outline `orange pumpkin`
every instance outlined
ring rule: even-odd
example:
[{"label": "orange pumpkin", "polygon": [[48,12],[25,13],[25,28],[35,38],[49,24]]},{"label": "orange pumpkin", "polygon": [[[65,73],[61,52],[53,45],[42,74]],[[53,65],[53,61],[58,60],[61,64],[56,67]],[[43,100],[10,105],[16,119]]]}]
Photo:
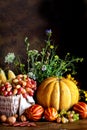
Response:
[{"label": "orange pumpkin", "polygon": [[84,102],[80,102],[76,103],[73,107],[74,111],[76,111],[78,114],[79,112],[80,117],[84,119],[85,118],[87,118],[87,104]]},{"label": "orange pumpkin", "polygon": [[58,115],[58,113],[56,109],[52,107],[48,107],[50,108],[46,108],[44,112],[44,118],[48,121],[53,121],[57,119]]},{"label": "orange pumpkin", "polygon": [[79,92],[78,88],[75,83],[71,80],[67,78],[61,77],[63,78],[53,77],[49,77],[45,79],[40,85],[37,89],[36,95],[36,99],[37,103],[41,105],[45,108],[49,107],[53,107],[57,109],[55,110],[60,110],[64,109],[67,110],[72,107],[72,106],[78,102],[79,98]]},{"label": "orange pumpkin", "polygon": [[33,104],[33,105],[26,109],[24,113],[25,113],[25,115],[27,118],[28,119],[32,121],[37,121],[41,119],[42,117],[42,115],[44,111],[44,109],[41,105],[37,104]]}]

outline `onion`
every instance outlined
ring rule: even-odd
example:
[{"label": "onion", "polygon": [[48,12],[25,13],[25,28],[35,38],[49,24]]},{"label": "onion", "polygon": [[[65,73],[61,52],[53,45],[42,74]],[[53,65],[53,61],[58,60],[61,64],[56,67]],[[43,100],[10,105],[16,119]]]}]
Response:
[{"label": "onion", "polygon": [[27,119],[25,115],[21,115],[20,118],[20,119],[22,122],[27,121]]},{"label": "onion", "polygon": [[7,118],[7,116],[5,115],[1,115],[0,118],[1,123],[2,122],[6,122]]},{"label": "onion", "polygon": [[7,118],[7,123],[9,123],[11,125],[15,123],[16,121],[16,117],[15,116],[11,116]]}]

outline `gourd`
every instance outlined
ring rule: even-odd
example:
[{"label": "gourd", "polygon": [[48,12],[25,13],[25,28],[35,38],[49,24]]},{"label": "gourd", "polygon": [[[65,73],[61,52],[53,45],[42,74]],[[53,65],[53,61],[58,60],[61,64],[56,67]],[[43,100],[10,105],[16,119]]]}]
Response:
[{"label": "gourd", "polygon": [[45,120],[50,121],[55,121],[57,119],[58,115],[58,113],[56,109],[52,107],[49,107],[45,109],[44,112],[44,116]]},{"label": "gourd", "polygon": [[84,119],[87,118],[87,104],[84,102],[80,102],[76,103],[73,107],[73,110],[77,112],[78,114],[79,112],[80,118]]},{"label": "gourd", "polygon": [[63,78],[53,77],[49,77],[44,80],[42,82],[38,87],[36,93],[36,102],[41,105],[45,108],[49,107],[53,107],[57,109],[58,110],[63,110],[61,109],[67,110],[69,109],[75,104],[79,101],[79,92],[78,88],[75,83],[71,80],[67,78],[61,77]]},{"label": "gourd", "polygon": [[28,119],[32,121],[37,121],[41,119],[44,112],[44,108],[40,105],[38,104],[34,104],[32,105],[26,109],[24,113],[27,118]]}]

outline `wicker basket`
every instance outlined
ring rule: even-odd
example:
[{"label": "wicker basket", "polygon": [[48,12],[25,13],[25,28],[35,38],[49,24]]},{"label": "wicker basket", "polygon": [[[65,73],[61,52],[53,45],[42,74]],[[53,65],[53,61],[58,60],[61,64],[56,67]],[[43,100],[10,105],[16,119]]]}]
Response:
[{"label": "wicker basket", "polygon": [[18,96],[10,96],[6,97],[4,96],[0,96],[0,115],[5,114],[7,116],[11,116],[15,114],[21,115],[24,111],[24,110],[30,106],[35,103],[33,97],[28,96],[28,98],[26,99],[22,97],[24,96],[20,95],[16,95]]},{"label": "wicker basket", "polygon": [[16,114],[18,112],[20,99],[20,95],[16,96],[10,96],[6,97],[4,96],[0,96],[0,114],[4,114],[8,116],[10,116]]}]

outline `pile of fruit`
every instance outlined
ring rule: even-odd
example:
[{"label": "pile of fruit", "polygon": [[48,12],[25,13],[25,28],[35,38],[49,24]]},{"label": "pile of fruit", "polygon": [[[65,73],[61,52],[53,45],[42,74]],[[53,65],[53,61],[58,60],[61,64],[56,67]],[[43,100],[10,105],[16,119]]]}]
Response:
[{"label": "pile of fruit", "polygon": [[[18,115],[18,113],[9,117],[3,114],[0,114],[0,122],[3,123],[15,126],[32,126],[30,125],[36,126],[36,124],[32,124],[32,120],[33,122],[40,121],[54,121],[58,123],[64,123],[73,122],[78,120],[87,118],[87,104],[83,101],[81,101],[80,97],[80,93],[78,88],[74,82],[70,79],[62,77],[63,78],[54,77],[50,77],[44,80],[40,85],[41,86],[37,86],[37,82],[26,75],[22,74],[20,74],[16,76],[13,71],[9,70],[7,75],[7,77],[5,73],[1,68],[0,75],[0,96],[8,97],[9,96],[14,96],[22,94],[22,95],[26,100],[28,95],[32,97],[36,96],[35,97],[35,104],[33,104],[29,107],[25,109],[22,115]],[[67,103],[66,101],[67,99]]]},{"label": "pile of fruit", "polygon": [[15,75],[13,72],[14,71],[9,70],[8,73],[8,79],[7,81],[6,76],[3,70],[1,70],[0,77],[2,81],[0,85],[0,95],[7,96],[18,95],[22,94],[24,98],[25,97],[26,99],[27,95],[32,96],[33,96],[36,89],[37,83],[36,85],[36,81],[35,81],[27,76],[27,75],[20,74],[16,76]]}]

